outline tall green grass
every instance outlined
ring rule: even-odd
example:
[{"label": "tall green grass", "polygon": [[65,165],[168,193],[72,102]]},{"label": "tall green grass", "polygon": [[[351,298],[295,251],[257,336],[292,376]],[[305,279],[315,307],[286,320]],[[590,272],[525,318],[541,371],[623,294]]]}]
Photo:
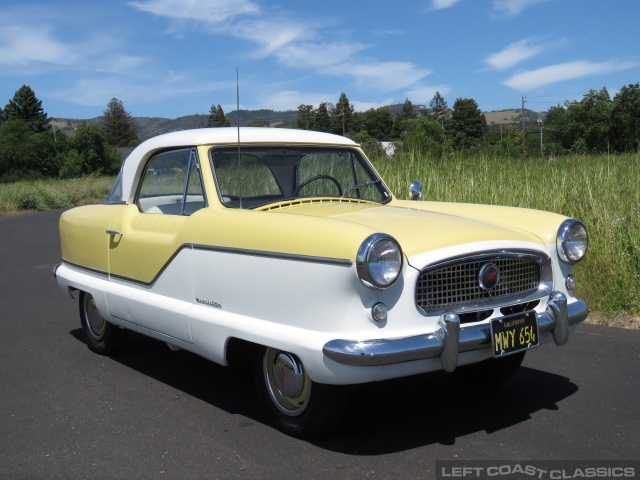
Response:
[{"label": "tall green grass", "polygon": [[115,177],[106,177],[88,176],[78,179],[60,180],[56,179],[34,180],[28,180],[11,183],[0,183],[0,215],[8,215],[23,212],[64,208],[80,204],[103,201],[107,197]]},{"label": "tall green grass", "polygon": [[579,285],[577,293],[588,302],[591,309],[606,316],[638,315],[640,309],[640,154],[613,156],[603,155],[561,157],[545,159],[512,159],[478,155],[469,157],[457,155],[442,159],[424,157],[415,152],[401,153],[392,158],[376,158],[372,162],[394,193],[400,198],[406,198],[410,181],[417,180],[423,184],[425,199],[430,200],[505,205],[551,211],[582,220],[588,229],[590,240],[588,256],[574,269]]}]

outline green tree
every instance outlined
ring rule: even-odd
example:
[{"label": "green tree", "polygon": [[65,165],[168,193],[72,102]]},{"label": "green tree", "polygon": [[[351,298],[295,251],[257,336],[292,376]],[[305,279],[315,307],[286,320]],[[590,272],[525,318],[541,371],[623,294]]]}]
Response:
[{"label": "green tree", "polygon": [[308,130],[312,129],[313,127],[314,114],[312,105],[308,105],[300,104],[297,109],[298,113],[298,117],[297,122],[298,128]]},{"label": "green tree", "polygon": [[247,123],[246,126],[251,127],[269,127],[269,122],[263,119],[257,119],[255,120]]},{"label": "green tree", "polygon": [[0,125],[0,177],[4,181],[12,181],[24,178],[34,178],[52,176],[56,176],[59,168],[58,154],[66,148],[65,135],[59,131],[56,137],[50,132],[34,132],[29,123],[19,120],[10,120]]},{"label": "green tree", "polygon": [[401,135],[402,145],[402,149],[408,151],[415,150],[425,154],[429,154],[434,156],[439,155],[445,150],[446,140],[444,130],[440,124],[435,119],[425,116],[420,116],[415,118],[407,119],[404,123],[404,129]]},{"label": "green tree", "polygon": [[583,96],[582,100],[578,102],[569,102],[568,107],[568,133],[572,140],[572,151],[577,152],[604,152],[610,149],[610,131],[613,103],[606,88],[600,90],[592,90]]},{"label": "green tree", "polygon": [[207,127],[226,127],[230,126],[230,122],[228,121],[222,108],[220,104],[216,106],[212,105],[211,106],[207,123]]},{"label": "green tree", "polygon": [[381,141],[386,140],[390,140],[393,126],[393,118],[388,107],[384,106],[377,109],[371,109],[359,115],[359,123],[360,130],[365,132],[374,139]]},{"label": "green tree", "polygon": [[444,125],[449,118],[451,114],[446,101],[442,96],[439,91],[437,91],[429,104],[431,117],[439,123],[444,129]]},{"label": "green tree", "polygon": [[[488,151],[495,155],[514,157],[521,157],[522,153],[522,140],[521,133],[516,125],[500,125],[489,130],[485,136],[485,141],[487,145]],[[548,150],[549,139],[548,134],[545,140],[545,150]],[[534,151],[539,151],[539,147]]]},{"label": "green tree", "polygon": [[332,132],[338,134],[345,135],[350,132],[354,131],[354,107],[349,101],[345,93],[342,92],[337,104],[335,106],[332,113]]},{"label": "green tree", "polygon": [[111,174],[117,170],[122,160],[115,147],[107,142],[105,135],[101,129],[94,125],[89,125],[85,123],[79,123],[76,128],[76,134],[70,139],[69,148],[65,160],[61,167],[60,172],[60,177],[75,177],[88,174]]},{"label": "green tree", "polygon": [[569,132],[568,124],[569,120],[567,110],[564,106],[558,105],[550,108],[545,114],[544,119],[544,130],[546,135],[545,144],[553,150],[570,150],[573,143],[573,139]]},{"label": "green tree", "polygon": [[400,137],[405,128],[405,124],[407,120],[415,118],[416,114],[414,110],[414,106],[411,101],[407,98],[404,103],[402,109],[396,116],[393,123],[392,134],[392,138],[396,139]]},{"label": "green tree", "polygon": [[624,86],[614,98],[611,118],[612,138],[613,136],[616,151],[621,152],[637,152],[640,148],[640,83]]},{"label": "green tree", "polygon": [[322,101],[319,106],[315,113],[314,129],[318,131],[325,132],[331,132],[331,120],[327,103]]},{"label": "green tree", "polygon": [[37,98],[33,90],[28,85],[23,85],[15,92],[14,96],[4,108],[4,112],[2,116],[5,121],[18,120],[27,123],[33,132],[46,132],[49,128],[49,121],[46,114],[43,110],[42,105],[42,101]]},{"label": "green tree", "polygon": [[107,142],[116,147],[136,146],[139,142],[137,134],[137,129],[130,113],[126,111],[122,102],[116,98],[112,98],[107,105],[100,120],[100,124],[105,136]]},{"label": "green tree", "polygon": [[386,153],[379,141],[373,138],[365,131],[360,130],[353,135],[353,140],[360,145],[365,154],[369,159],[384,158],[386,157]]},{"label": "green tree", "polygon": [[467,98],[458,98],[454,104],[451,119],[448,123],[448,133],[451,138],[452,144],[456,149],[463,149],[478,145],[482,140],[488,129],[486,119],[484,115],[480,110],[475,100]]}]

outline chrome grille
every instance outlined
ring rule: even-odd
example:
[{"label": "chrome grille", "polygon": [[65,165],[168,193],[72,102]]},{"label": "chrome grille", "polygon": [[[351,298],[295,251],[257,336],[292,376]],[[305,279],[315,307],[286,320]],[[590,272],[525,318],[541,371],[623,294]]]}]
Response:
[{"label": "chrome grille", "polygon": [[[535,258],[515,256],[514,258],[482,255],[477,257],[460,259],[424,269],[419,276],[415,293],[417,306],[427,312],[435,310],[441,310],[472,305],[482,305],[486,303],[505,302],[512,300],[525,298],[537,292],[541,281],[541,264]],[[494,263],[498,268],[500,272],[498,284],[490,291],[483,290],[479,284],[478,276],[480,269],[488,262]]]}]

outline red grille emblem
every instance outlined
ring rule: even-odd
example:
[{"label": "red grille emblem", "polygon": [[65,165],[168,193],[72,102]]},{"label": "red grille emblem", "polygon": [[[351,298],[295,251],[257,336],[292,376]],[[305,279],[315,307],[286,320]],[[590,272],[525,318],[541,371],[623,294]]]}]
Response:
[{"label": "red grille emblem", "polygon": [[494,289],[497,285],[499,280],[499,269],[495,264],[491,263],[485,263],[480,269],[478,276],[478,280],[480,288],[487,291]]}]

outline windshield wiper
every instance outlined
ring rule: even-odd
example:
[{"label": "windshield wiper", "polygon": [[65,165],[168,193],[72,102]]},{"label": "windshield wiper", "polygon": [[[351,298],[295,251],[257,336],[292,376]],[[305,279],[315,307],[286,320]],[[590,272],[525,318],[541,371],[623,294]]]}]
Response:
[{"label": "windshield wiper", "polygon": [[340,198],[344,198],[345,197],[351,192],[360,188],[370,185],[381,183],[381,179],[377,179],[371,181],[365,182],[354,186],[350,188],[343,193]]}]

